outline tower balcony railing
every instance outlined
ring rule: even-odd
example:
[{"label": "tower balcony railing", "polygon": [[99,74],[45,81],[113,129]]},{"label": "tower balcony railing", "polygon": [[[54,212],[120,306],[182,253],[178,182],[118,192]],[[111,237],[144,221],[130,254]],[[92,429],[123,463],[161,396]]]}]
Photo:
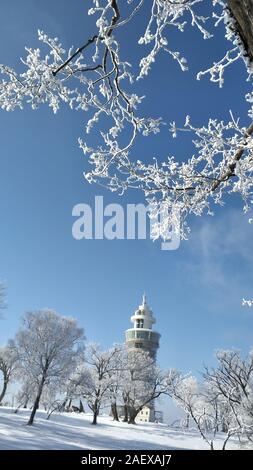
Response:
[{"label": "tower balcony railing", "polygon": [[126,331],[126,341],[132,341],[138,339],[149,341],[158,345],[159,345],[159,342],[160,334],[154,331],[147,330],[143,329],[137,330],[139,329],[130,329]]}]

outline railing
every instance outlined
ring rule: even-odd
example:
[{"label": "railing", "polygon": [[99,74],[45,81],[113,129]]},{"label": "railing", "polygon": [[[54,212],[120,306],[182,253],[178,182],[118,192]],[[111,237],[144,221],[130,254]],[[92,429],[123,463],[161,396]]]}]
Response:
[{"label": "railing", "polygon": [[130,330],[126,331],[126,340],[129,341],[138,339],[150,341],[154,343],[159,344],[159,342],[160,334],[156,332],[152,331],[148,331],[142,330],[139,331],[135,330]]}]

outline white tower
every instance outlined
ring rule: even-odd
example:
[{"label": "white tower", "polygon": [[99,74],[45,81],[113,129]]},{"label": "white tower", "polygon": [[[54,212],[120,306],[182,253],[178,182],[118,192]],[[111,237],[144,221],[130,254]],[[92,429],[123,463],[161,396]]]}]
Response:
[{"label": "white tower", "polygon": [[152,326],[156,321],[153,315],[152,311],[147,304],[146,296],[144,293],[142,303],[139,307],[131,317],[131,321],[134,325],[133,328],[127,329],[125,333],[126,340],[126,344],[129,350],[142,349],[149,352],[151,357],[156,358],[157,349],[159,348],[159,340],[161,335],[157,332],[152,330]]}]

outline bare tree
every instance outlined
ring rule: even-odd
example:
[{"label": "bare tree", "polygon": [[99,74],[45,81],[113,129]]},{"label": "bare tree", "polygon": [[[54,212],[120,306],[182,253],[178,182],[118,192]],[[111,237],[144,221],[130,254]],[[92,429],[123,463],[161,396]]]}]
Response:
[{"label": "bare tree", "polygon": [[78,328],[75,320],[71,318],[62,317],[52,310],[38,310],[40,311],[30,312],[24,316],[23,323],[15,338],[16,348],[19,358],[20,369],[22,370],[26,381],[30,378],[32,383],[36,384],[36,395],[28,424],[32,426],[37,409],[39,406],[44,387],[54,383],[56,386],[64,380],[66,380],[75,368],[80,353],[82,353],[84,336],[82,328]]}]

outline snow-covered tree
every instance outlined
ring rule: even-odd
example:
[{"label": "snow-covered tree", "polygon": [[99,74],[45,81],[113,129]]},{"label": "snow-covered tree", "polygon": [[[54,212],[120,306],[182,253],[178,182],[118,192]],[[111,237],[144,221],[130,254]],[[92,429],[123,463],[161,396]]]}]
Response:
[{"label": "snow-covered tree", "polygon": [[57,403],[59,403],[60,399],[60,389],[56,388],[54,383],[49,384],[43,388],[43,391],[41,397],[40,402],[46,412],[47,410],[48,414],[56,404]]},{"label": "snow-covered tree", "polygon": [[92,424],[96,424],[101,405],[109,401],[110,395],[114,382],[114,372],[117,365],[117,360],[119,352],[119,347],[115,346],[107,351],[102,351],[98,345],[91,344],[86,358],[86,362],[89,366],[90,379],[84,389],[84,396],[87,401],[89,407],[93,413],[93,420]]},{"label": "snow-covered tree", "polygon": [[84,397],[93,414],[93,419],[92,424],[97,424],[97,420],[101,407],[102,406],[109,402],[110,394],[113,384],[114,376],[113,372],[117,363],[115,360],[119,353],[119,347],[115,346],[106,351],[102,351],[99,345],[95,343],[93,343],[88,346],[85,358],[85,363],[80,365],[71,379],[70,389],[75,397]]},{"label": "snow-covered tree", "polygon": [[[214,450],[214,441],[223,417],[221,404],[217,398],[217,396],[210,395],[210,390],[206,389],[203,384],[199,384],[196,378],[190,375],[186,376],[181,376],[179,375],[169,388],[169,395],[174,399],[176,404],[185,412],[197,429],[204,440],[209,445],[210,450]],[[229,438],[235,433],[230,430],[226,429],[226,433],[224,434],[223,449],[224,451]]]},{"label": "snow-covered tree", "polygon": [[227,418],[226,426],[230,434],[234,433],[249,441],[253,442],[253,352],[251,351],[247,358],[243,359],[239,351],[231,350],[219,350],[216,354],[218,362],[217,368],[205,368],[204,377],[212,392],[226,408]]},{"label": "snow-covered tree", "polygon": [[172,397],[176,403],[190,418],[202,437],[212,450],[214,449],[215,441],[218,432],[220,432],[219,437],[219,442],[223,438],[222,450],[225,450],[230,437],[235,436],[242,442],[251,443],[253,439],[253,358],[252,351],[246,359],[242,359],[239,351],[221,350],[216,353],[218,364],[217,368],[211,368],[205,367],[203,374],[204,382],[200,382],[194,377],[190,375],[183,375],[178,372],[173,379],[168,382],[168,395]]},{"label": "snow-covered tree", "polygon": [[13,344],[11,340],[7,345],[7,346],[0,348],[0,371],[2,375],[2,380],[3,382],[2,389],[0,392],[0,404],[1,404],[3,400],[7,390],[8,385],[14,374],[17,367],[17,354],[13,346]]},{"label": "snow-covered tree", "polygon": [[78,360],[75,369],[71,373],[66,381],[58,388],[57,393],[51,394],[51,399],[48,408],[48,413],[47,420],[56,411],[62,412],[65,411],[72,411],[72,403],[75,399],[79,401],[79,412],[84,412],[84,409],[82,401],[84,388],[84,384],[87,384],[90,379],[90,375],[85,365],[83,355]]},{"label": "snow-covered tree", "polygon": [[134,351],[126,351],[126,356],[125,365],[122,371],[121,384],[123,402],[126,408],[127,416],[124,418],[131,424],[135,424],[136,417],[143,407],[148,405],[152,406],[152,402],[162,394],[166,392],[166,383],[164,379],[164,375],[160,369],[156,365],[154,360],[150,356],[148,352],[141,350]]},{"label": "snow-covered tree", "polygon": [[[248,116],[242,116],[242,123],[231,113],[222,120],[214,119],[196,126],[187,115],[183,128],[173,122],[168,126],[174,138],[182,131],[191,133],[195,152],[183,162],[169,155],[165,161],[161,158],[155,158],[153,162],[141,161],[134,156],[134,144],[137,137],[157,134],[165,123],[164,117],[142,116],[140,109],[145,96],[137,96],[135,84],[148,75],[162,51],[177,62],[182,71],[188,71],[187,60],[177,51],[170,48],[169,33],[172,28],[182,34],[189,23],[199,31],[199,38],[209,39],[215,32],[215,28],[224,28],[224,34],[230,45],[225,55],[213,63],[212,58],[210,67],[198,73],[197,79],[208,76],[212,82],[223,85],[225,72],[233,63],[240,60],[246,62],[245,79],[252,82],[252,42],[253,34],[251,23],[253,8],[253,0],[209,0],[209,18],[206,17],[206,1],[202,0],[104,0],[90,0],[87,4],[89,15],[94,18],[94,34],[86,38],[78,48],[66,50],[57,38],[51,38],[42,31],[38,31],[38,38],[42,45],[41,49],[26,48],[26,57],[22,59],[24,69],[20,74],[8,66],[1,65],[0,70],[4,77],[0,85],[0,106],[5,110],[21,109],[26,101],[34,109],[46,102],[56,114],[62,102],[66,103],[74,110],[83,110],[87,135],[96,126],[101,142],[95,149],[87,139],[79,138],[79,144],[84,153],[89,156],[90,169],[84,174],[88,182],[96,182],[122,194],[129,188],[136,188],[142,191],[151,205],[151,217],[159,220],[159,215],[163,214],[162,221],[157,223],[153,232],[153,238],[168,236],[168,224],[174,226],[182,238],[186,237],[189,229],[186,219],[189,214],[201,215],[205,212],[212,214],[214,204],[222,204],[228,194],[238,193],[242,198],[245,212],[251,207],[253,181],[252,174],[253,92],[250,86],[246,98],[248,105]],[[120,38],[120,29],[131,31],[131,21],[145,10],[151,13],[145,30],[140,32],[139,44],[146,47],[139,64],[129,63],[126,49]],[[180,209],[180,224],[178,218],[178,211],[172,211],[176,207]],[[122,49],[126,57],[121,57]]]},{"label": "snow-covered tree", "polygon": [[109,390],[108,392],[111,409],[111,414],[114,421],[119,421],[118,406],[119,400],[121,403],[121,398],[122,386],[124,374],[126,363],[125,345],[115,345],[116,353],[112,359],[112,367],[109,373],[110,381]]},{"label": "snow-covered tree", "polygon": [[[36,397],[36,381],[32,382],[30,376],[25,378],[24,371],[18,369],[17,380],[22,382],[21,386],[15,396],[15,398],[17,405],[15,412],[16,414],[20,408],[27,408],[29,404],[33,404]],[[21,372],[21,376],[19,376],[20,374],[19,373]]]},{"label": "snow-covered tree", "polygon": [[20,372],[23,376],[26,383],[29,379],[35,386],[35,398],[30,418],[28,422],[29,425],[33,424],[34,418],[39,405],[44,388],[52,383],[56,387],[60,385],[68,378],[75,368],[79,357],[83,350],[83,342],[84,338],[83,329],[78,327],[74,319],[61,316],[52,310],[43,309],[38,311],[29,312],[24,316],[22,325],[15,338],[16,348],[19,358],[19,362]]}]

